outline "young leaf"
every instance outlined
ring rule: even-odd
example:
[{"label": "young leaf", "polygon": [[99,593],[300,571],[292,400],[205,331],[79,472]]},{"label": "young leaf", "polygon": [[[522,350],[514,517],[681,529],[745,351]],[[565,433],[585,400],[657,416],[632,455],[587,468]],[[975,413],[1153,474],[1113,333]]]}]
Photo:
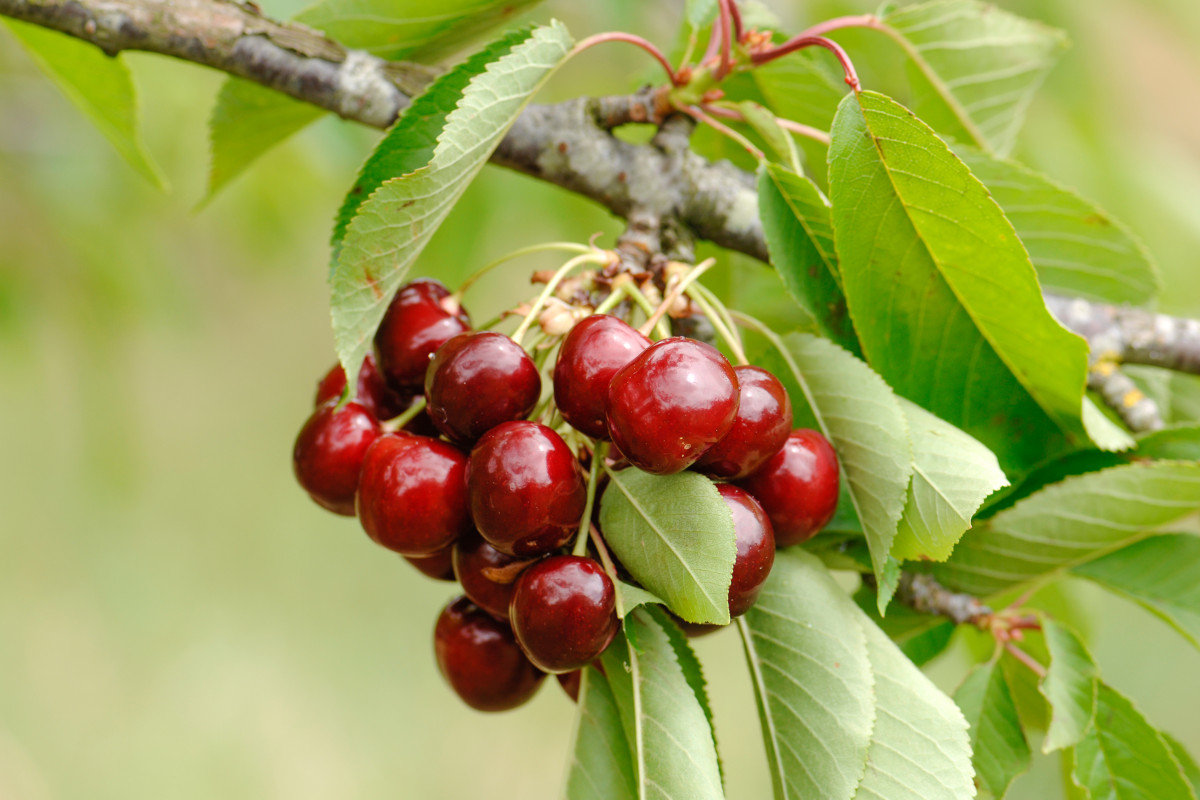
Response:
[{"label": "young leaf", "polygon": [[1136,442],[1126,430],[1107,416],[1089,396],[1083,398],[1082,421],[1089,437],[1099,449],[1110,452],[1122,452],[1135,447]]},{"label": "young leaf", "polygon": [[409,268],[534,93],[564,60],[571,46],[570,36],[559,22],[534,29],[523,42],[471,80],[454,111],[448,117],[429,164],[417,172],[384,182],[361,207],[347,230],[338,262],[331,276],[333,325],[337,352],[347,374],[356,375],[390,299],[402,283]]},{"label": "young leaf", "polygon": [[610,473],[610,482],[601,499],[600,524],[609,547],[631,575],[651,592],[665,600],[672,611],[689,622],[724,624],[729,622],[728,593],[737,552],[731,513],[709,479],[689,471],[661,477],[630,468]]},{"label": "young leaf", "polygon": [[775,349],[767,353],[762,363],[783,382],[792,400],[796,426],[813,425],[823,432],[836,449],[849,496],[861,522],[869,546],[876,575],[882,585],[885,581],[889,556],[905,500],[912,467],[912,446],[909,440],[906,420],[895,395],[883,380],[864,363],[827,340],[795,332],[782,338],[771,334],[768,338]]},{"label": "young leaf", "polygon": [[130,72],[122,57],[110,57],[93,44],[56,31],[11,19],[4,19],[5,23],[41,70],[50,78],[76,107],[86,115],[131,167],[157,188],[166,189],[165,179],[146,149],[141,137],[137,96]]},{"label": "young leaf", "polygon": [[1003,798],[1012,782],[1017,776],[1027,771],[1031,762],[1031,754],[1004,671],[993,661],[974,668],[954,695],[954,699],[970,725],[973,760],[979,785],[997,798]]},{"label": "young leaf", "polygon": [[1165,621],[1196,646],[1200,648],[1200,537],[1188,534],[1166,534],[1149,537],[1093,561],[1073,567],[1072,573],[1089,579],[1136,602]]},{"label": "young leaf", "polygon": [[663,630],[674,652],[681,670],[704,714],[713,737],[714,748],[717,753],[718,767],[723,784],[724,780],[723,765],[720,758],[713,713],[707,690],[707,682],[704,676],[701,663],[689,643],[687,637],[677,624],[660,608],[648,605],[647,611]]},{"label": "young leaf", "polygon": [[621,581],[617,581],[617,591],[621,598],[622,604],[620,611],[622,619],[638,607],[644,605],[648,606],[658,604],[664,604],[663,600],[656,595],[638,586]]},{"label": "young leaf", "polygon": [[891,554],[898,559],[945,561],[962,535],[971,525],[972,518],[987,496],[1008,483],[993,453],[970,436],[901,397],[901,406],[907,418],[914,449],[914,469],[908,492],[908,498]]},{"label": "young leaf", "polygon": [[364,202],[387,180],[409,174],[426,165],[431,159],[449,114],[453,111],[470,81],[485,70],[493,62],[507,55],[529,36],[529,28],[510,33],[486,47],[438,78],[424,93],[417,97],[377,146],[361,168],[357,179],[349,191],[337,216],[331,240],[332,250],[331,268],[335,267],[348,226]]},{"label": "young leaf", "polygon": [[777,162],[796,173],[801,173],[800,157],[793,136],[784,129],[771,111],[764,106],[750,99],[736,104],[738,110],[749,125],[769,147]]},{"label": "young leaf", "polygon": [[1157,296],[1160,283],[1158,270],[1144,246],[1125,226],[1073,192],[1053,183],[1047,178],[1013,161],[998,158],[966,145],[958,145],[953,149],[977,178],[983,182],[1015,228],[1031,259],[1043,288],[1100,302],[1142,304]]},{"label": "young leaf", "polygon": [[866,635],[867,649],[875,679],[876,714],[865,775],[853,798],[859,800],[961,800],[975,795],[968,726],[957,706],[922,674],[881,630],[859,612],[860,622]]},{"label": "young leaf", "polygon": [[986,190],[928,127],[889,97],[865,91],[843,101],[834,124],[830,156],[830,186],[837,253],[849,309],[868,361],[897,392],[972,435],[997,454],[1004,467],[1027,467],[1058,450],[1087,441],[1081,415],[1087,364],[1087,344],[1063,328],[1047,311],[1032,266],[1013,229]]},{"label": "young leaf", "polygon": [[1077,744],[1091,724],[1095,711],[1095,700],[1099,675],[1091,656],[1074,632],[1046,617],[1042,622],[1045,641],[1050,655],[1050,661],[1046,676],[1039,682],[1039,691],[1045,698],[1051,710],[1050,724],[1041,751],[1047,753]]},{"label": "young leaf", "polygon": [[1096,712],[1092,726],[1076,746],[1073,778],[1077,784],[1087,790],[1092,800],[1196,800],[1196,796],[1162,735],[1148,723],[1126,698],[1105,684],[1099,683]]},{"label": "young leaf", "polygon": [[1162,461],[1130,464],[1073,477],[1039,491],[990,518],[985,525],[978,525],[962,538],[948,562],[934,566],[934,574],[943,585],[980,596],[990,595],[1057,569],[1077,565],[1143,537],[1147,533],[1200,509],[1200,464]]},{"label": "young leaf", "polygon": [[637,798],[656,797],[665,800],[723,800],[724,796],[713,735],[704,711],[676,656],[667,631],[646,609],[639,609],[626,618],[624,630],[601,656],[632,754]]},{"label": "young leaf", "polygon": [[1067,42],[1062,32],[1013,15],[980,0],[935,0],[893,11],[883,18],[884,28],[902,47],[912,60],[915,88],[928,109],[929,118],[944,132],[969,140],[989,151],[1005,155],[1012,149],[1029,102]]},{"label": "young leaf", "polygon": [[595,667],[588,667],[581,676],[572,758],[569,764],[565,796],[566,800],[637,800],[637,792],[630,750],[612,691],[605,676]]},{"label": "young leaf", "polygon": [[841,289],[831,224],[831,210],[827,200],[811,180],[779,165],[765,164],[758,171],[759,212],[772,263],[790,294],[815,320],[821,333],[857,356],[861,353],[846,306],[846,301]]},{"label": "young leaf", "polygon": [[791,548],[780,552],[755,605],[738,622],[757,699],[776,800],[815,798],[842,800],[851,797],[864,772],[874,716],[873,681],[865,637],[852,604],[826,570],[809,554]]}]

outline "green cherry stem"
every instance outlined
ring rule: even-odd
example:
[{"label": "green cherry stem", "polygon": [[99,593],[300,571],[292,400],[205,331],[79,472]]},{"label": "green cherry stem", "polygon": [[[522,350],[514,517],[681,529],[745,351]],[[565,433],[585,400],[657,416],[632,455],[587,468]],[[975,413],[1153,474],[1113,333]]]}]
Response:
[{"label": "green cherry stem", "polygon": [[542,311],[547,301],[561,282],[568,274],[581,265],[590,263],[602,266],[611,262],[613,257],[609,252],[590,250],[571,259],[555,272],[535,301],[531,309],[511,337],[518,345],[527,331]]},{"label": "green cherry stem", "polygon": [[739,364],[744,365],[749,364],[739,340],[722,319],[720,314],[701,293],[693,290],[688,292],[689,298],[696,303],[728,346]]},{"label": "green cherry stem", "polygon": [[453,295],[454,299],[459,299],[471,286],[490,271],[516,258],[534,253],[550,251],[570,252],[578,254],[594,252],[595,248],[590,246],[571,242],[548,242],[520,248],[502,256],[478,269],[464,281]]},{"label": "green cherry stem", "polygon": [[620,590],[619,577],[606,544],[599,530],[595,524],[589,521],[588,526],[592,539],[605,571],[613,582],[614,586],[617,590],[616,595],[616,608],[618,616],[623,619],[625,615],[624,603]]},{"label": "green cherry stem", "polygon": [[607,442],[597,442],[593,449],[592,460],[587,487],[585,508],[581,518],[579,530],[573,551],[573,555],[582,556],[586,553],[588,537],[599,479],[602,469],[603,460],[607,453]]},{"label": "green cherry stem", "polygon": [[401,429],[424,410],[426,406],[426,398],[422,395],[417,398],[408,409],[399,415],[382,423],[381,426],[384,430],[390,433],[395,432]]},{"label": "green cherry stem", "polygon": [[[655,314],[656,309],[645,296],[634,284],[632,280],[620,284],[619,289],[624,293],[639,306],[648,319]],[[670,331],[663,320],[659,320],[657,327],[658,338],[668,338],[670,335]],[[648,331],[645,335],[649,335]]]},{"label": "green cherry stem", "polygon": [[681,277],[674,281],[663,301],[638,331],[647,337],[651,330],[661,321],[663,316],[674,302],[703,274],[716,264],[716,258],[709,258],[694,267]]},{"label": "green cherry stem", "polygon": [[614,288],[604,300],[594,309],[593,314],[605,314],[609,312],[625,299],[626,295],[618,288]]},{"label": "green cherry stem", "polygon": [[720,301],[712,290],[702,284],[697,283],[691,288],[703,295],[704,299],[714,307],[729,330],[734,335],[737,340],[739,345],[744,347],[742,338],[735,322],[727,307]]}]

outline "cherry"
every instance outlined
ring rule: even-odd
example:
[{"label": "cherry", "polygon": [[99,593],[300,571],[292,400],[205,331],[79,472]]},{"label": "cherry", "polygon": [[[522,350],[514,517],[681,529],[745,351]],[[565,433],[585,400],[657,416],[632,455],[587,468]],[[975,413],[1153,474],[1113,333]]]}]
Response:
[{"label": "cherry", "polygon": [[336,400],[330,400],[316,409],[299,432],[293,451],[293,466],[298,482],[319,505],[338,514],[354,517],[355,509],[354,498],[365,454],[382,432],[374,415],[365,406],[351,402],[338,410]]},{"label": "cherry", "polygon": [[650,345],[650,340],[615,316],[593,315],[576,324],[563,340],[554,371],[554,396],[556,405],[565,420],[576,429],[593,438],[608,440],[605,412],[608,386],[614,374]]},{"label": "cherry", "polygon": [[687,468],[728,433],[734,422],[739,400],[737,376],[730,364],[714,347],[695,340],[673,337],[656,342],[615,374],[609,385],[607,403],[607,425],[614,444],[633,465],[647,472],[658,474],[671,474]]},{"label": "cherry", "polygon": [[471,453],[468,483],[471,516],[484,539],[501,552],[521,556],[540,555],[565,545],[577,531],[586,503],[586,488],[576,456],[558,434],[540,423],[522,420],[502,423],[485,433]]},{"label": "cherry", "polygon": [[533,663],[545,671],[555,673],[569,672],[584,667],[603,652],[612,640],[620,626],[615,610],[615,587],[599,564],[593,559],[575,556],[554,556],[543,560],[525,570],[517,580],[510,606],[510,620],[518,642]]},{"label": "cherry", "polygon": [[728,480],[744,478],[761,466],[784,445],[792,426],[792,411],[789,396],[779,380],[768,371],[754,366],[742,365],[734,368],[739,384],[739,404],[733,425],[729,432],[700,458],[692,468],[714,478]]},{"label": "cherry", "polygon": [[[371,411],[379,421],[393,418],[403,411],[412,401],[411,397],[397,392],[389,387],[377,370],[374,355],[368,354],[360,369],[356,389],[356,395],[351,399]],[[314,405],[318,406],[332,399],[340,399],[346,385],[345,373],[340,364],[335,364],[319,383]]]},{"label": "cherry", "polygon": [[460,308],[448,308],[450,292],[440,282],[430,279],[419,279],[401,288],[391,302],[375,337],[375,343],[379,357],[379,367],[388,383],[398,388],[421,388],[431,355],[445,342],[457,334],[470,330],[469,316]]},{"label": "cherry", "polygon": [[732,484],[718,484],[716,488],[730,510],[733,518],[737,551],[729,593],[729,609],[731,617],[737,617],[745,613],[756,601],[758,594],[770,571],[774,561],[775,541],[771,523],[763,509],[748,492]]},{"label": "cherry", "polygon": [[534,666],[519,648],[509,627],[476,607],[466,597],[459,597],[443,608],[436,625],[434,635],[435,655],[442,675],[463,701],[472,708],[482,711],[501,711],[515,708],[530,699],[540,686],[545,675]]},{"label": "cherry", "polygon": [[425,391],[428,403],[427,412],[439,430],[453,441],[466,446],[500,423],[523,418],[531,412],[540,397],[541,381],[537,368],[526,352],[509,337],[497,332],[483,331],[460,334],[449,340],[434,355],[425,377]]},{"label": "cherry", "polygon": [[404,559],[422,573],[434,580],[454,582],[455,576],[452,561],[452,547],[447,547],[428,556],[420,557],[403,556]]},{"label": "cherry", "polygon": [[821,433],[808,429],[797,429],[790,434],[783,448],[754,473],[739,482],[760,504],[771,520],[777,547],[786,547],[805,541],[815,535],[833,517],[838,502],[839,486],[838,460],[834,449]]},{"label": "cherry", "polygon": [[499,551],[479,536],[472,534],[457,541],[453,548],[453,574],[462,586],[464,592],[477,606],[507,623],[509,602],[513,591],[513,582],[527,561]]},{"label": "cherry", "polygon": [[467,457],[452,445],[431,438],[405,434],[389,434],[380,437],[367,452],[364,460],[357,499],[357,510],[364,529],[379,544],[406,556],[421,557],[433,555],[472,530],[467,507],[466,479]]}]

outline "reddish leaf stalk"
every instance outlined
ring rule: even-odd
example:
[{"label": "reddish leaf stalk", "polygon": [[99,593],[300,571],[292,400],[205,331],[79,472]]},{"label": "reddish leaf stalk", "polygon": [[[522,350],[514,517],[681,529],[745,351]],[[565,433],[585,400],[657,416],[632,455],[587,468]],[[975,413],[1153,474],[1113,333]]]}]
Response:
[{"label": "reddish leaf stalk", "polygon": [[663,68],[673,86],[681,85],[678,75],[664,54],[651,42],[637,35],[623,32],[607,32],[594,35],[581,40],[573,49],[571,55],[575,55],[596,45],[608,42],[625,42],[636,46],[642,49],[652,56]]},{"label": "reddish leaf stalk", "polygon": [[1007,641],[1004,645],[1006,651],[1041,678],[1045,677],[1047,673],[1047,669],[1027,653],[1015,645]]},{"label": "reddish leaf stalk", "polygon": [[[827,132],[788,119],[776,117],[776,121],[781,128],[817,141],[829,146],[831,141],[830,136]],[[744,115],[733,109],[702,104],[701,108],[706,112],[715,117],[720,117],[742,122],[746,121]]]},{"label": "reddish leaf stalk", "polygon": [[748,140],[743,136],[695,106],[679,106],[678,110],[709,126],[718,132],[728,137],[739,144],[756,159],[761,160],[765,158],[764,154]]},{"label": "reddish leaf stalk", "polygon": [[822,36],[835,30],[856,27],[879,29],[883,27],[881,20],[873,14],[845,16],[830,19],[809,28],[797,36],[802,37],[815,37]]},{"label": "reddish leaf stalk", "polygon": [[852,62],[847,54],[838,44],[824,37],[800,35],[773,49],[754,54],[751,59],[754,65],[761,65],[796,51],[813,46],[823,47],[833,53],[838,60],[844,70],[846,83],[856,92],[861,91],[861,85]]},{"label": "reddish leaf stalk", "polygon": [[745,33],[743,23],[736,0],[728,0],[729,10],[732,22],[735,41],[742,43]]},{"label": "reddish leaf stalk", "polygon": [[[720,61],[715,76],[719,80],[726,76],[732,68],[731,47],[731,42],[733,30],[732,15],[730,10],[733,0],[719,0],[720,40]],[[714,37],[718,26],[714,25]]]}]

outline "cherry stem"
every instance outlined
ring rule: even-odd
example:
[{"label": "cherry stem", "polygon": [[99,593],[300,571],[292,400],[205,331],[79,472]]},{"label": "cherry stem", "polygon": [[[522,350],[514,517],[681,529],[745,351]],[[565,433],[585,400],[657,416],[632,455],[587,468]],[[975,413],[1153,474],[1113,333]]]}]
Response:
[{"label": "cherry stem", "polygon": [[574,242],[548,242],[520,248],[502,256],[480,268],[465,280],[451,297],[458,301],[470,287],[487,273],[509,261],[522,256],[538,252],[553,251],[562,251],[582,254],[594,251],[596,248]]},{"label": "cherry stem", "polygon": [[656,326],[663,316],[688,287],[705,272],[717,263],[715,258],[710,258],[692,268],[681,278],[674,275],[668,289],[667,294],[659,306],[640,328],[638,332],[647,337],[652,329]]},{"label": "cherry stem", "polygon": [[606,314],[626,298],[625,294],[619,287],[615,287],[610,292],[608,296],[594,309],[593,314]]},{"label": "cherry stem", "polygon": [[616,593],[616,609],[619,617],[624,618],[625,612],[623,601],[619,587],[619,577],[606,544],[603,539],[602,535],[595,523],[588,521],[592,541],[595,546],[605,571],[613,582]]},{"label": "cherry stem", "polygon": [[[719,0],[720,61],[714,77],[719,81],[730,72],[732,66],[731,49],[731,40],[733,31],[732,16],[730,10],[731,0]],[[713,36],[717,36],[718,26],[714,23]]]},{"label": "cherry stem", "polygon": [[623,42],[635,45],[650,54],[664,69],[672,86],[680,86],[679,77],[664,54],[653,43],[642,37],[633,34],[622,32],[607,32],[594,35],[581,40],[572,50],[568,57],[572,57],[596,45],[608,42]]},{"label": "cherry stem", "polygon": [[[828,146],[831,142],[830,133],[788,119],[776,117],[775,121],[783,129],[814,140]],[[702,104],[701,108],[712,116],[719,117],[741,122],[746,122],[745,116],[735,109],[712,105]]]},{"label": "cherry stem", "polygon": [[1004,647],[1007,652],[1027,667],[1042,679],[1047,675],[1047,669],[1043,666],[1027,653],[1011,642],[1005,642]]},{"label": "cherry stem", "polygon": [[[656,310],[649,300],[634,283],[632,278],[614,287],[622,292],[639,306],[648,319],[655,314]],[[658,329],[659,338],[668,338],[670,334],[669,328],[661,320]],[[648,331],[645,335],[649,335]]]},{"label": "cherry stem", "polygon": [[700,293],[716,310],[730,332],[736,339],[739,346],[744,348],[742,338],[735,322],[729,311],[725,306],[710,289],[702,284],[696,284],[691,288],[695,291]]},{"label": "cherry stem", "polygon": [[588,537],[600,473],[607,450],[607,442],[597,442],[593,449],[592,460],[587,487],[585,508],[580,522],[579,531],[573,550],[573,555],[582,556],[586,553]]},{"label": "cherry stem", "polygon": [[696,303],[731,350],[739,364],[745,365],[749,363],[742,348],[741,344],[737,337],[725,324],[720,315],[716,310],[701,293],[694,291],[689,291],[688,296]]},{"label": "cherry stem", "polygon": [[722,19],[720,15],[715,19],[711,29],[708,43],[703,57],[700,62],[702,64],[707,64],[717,57],[720,44],[723,34],[721,30]]},{"label": "cherry stem", "polygon": [[757,160],[761,161],[765,159],[765,154],[751,142],[743,136],[698,108],[693,106],[679,106],[678,109],[684,113],[707,125],[738,143]]},{"label": "cherry stem", "polygon": [[531,309],[514,332],[511,337],[517,344],[521,344],[522,338],[544,308],[546,303],[561,282],[566,276],[580,265],[589,263],[603,266],[611,262],[614,258],[613,254],[603,251],[590,250],[573,258],[564,263],[547,282],[545,287],[535,301]]},{"label": "cherry stem", "polygon": [[413,401],[409,408],[397,416],[382,423],[381,428],[387,432],[392,433],[401,429],[424,410],[426,406],[426,398],[422,395]]},{"label": "cherry stem", "polygon": [[862,87],[852,62],[844,49],[834,42],[824,37],[802,34],[771,50],[753,54],[750,59],[755,66],[761,65],[796,51],[813,46],[823,47],[833,53],[843,68],[845,75],[845,82],[856,92],[860,92]]}]

